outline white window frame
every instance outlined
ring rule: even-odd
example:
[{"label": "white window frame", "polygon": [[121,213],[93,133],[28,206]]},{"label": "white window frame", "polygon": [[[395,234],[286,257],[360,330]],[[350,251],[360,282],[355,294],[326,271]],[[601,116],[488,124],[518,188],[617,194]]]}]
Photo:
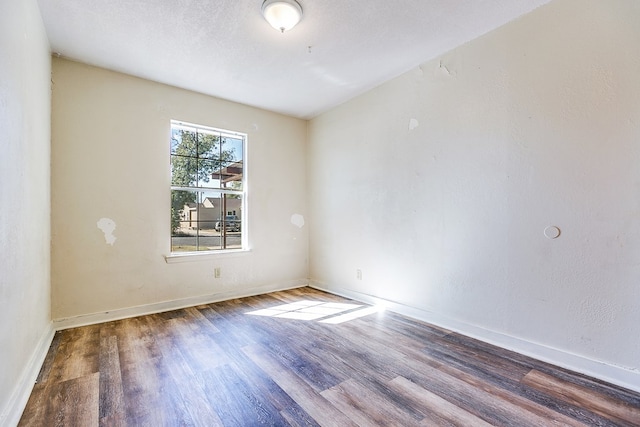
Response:
[{"label": "white window frame", "polygon": [[[241,200],[240,208],[241,238],[240,248],[226,248],[191,251],[173,251],[173,227],[170,226],[169,253],[165,258],[167,262],[180,262],[195,259],[208,258],[225,254],[235,254],[249,251],[248,244],[247,220],[248,216],[247,201],[247,155],[248,135],[241,132],[227,130],[204,125],[195,124],[178,120],[171,120],[169,142],[172,138],[173,130],[178,129],[217,135],[221,142],[224,137],[242,140],[242,155],[240,160],[242,164],[242,190],[224,187],[220,181],[218,186],[206,186],[199,182],[192,185],[172,185],[172,171],[170,166],[170,191],[179,190],[193,192],[213,192],[223,194],[240,196]],[[222,247],[223,233],[226,237],[226,230],[224,226],[219,238]],[[170,143],[170,160],[173,161],[174,155],[171,151],[171,142]],[[223,218],[227,215],[226,210],[219,215]],[[197,154],[194,159],[198,160]],[[196,203],[200,201],[197,197]]]}]

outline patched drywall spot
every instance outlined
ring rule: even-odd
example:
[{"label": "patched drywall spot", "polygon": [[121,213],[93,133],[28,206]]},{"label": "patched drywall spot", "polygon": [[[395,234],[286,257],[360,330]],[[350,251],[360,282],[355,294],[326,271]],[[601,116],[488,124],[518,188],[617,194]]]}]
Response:
[{"label": "patched drywall spot", "polygon": [[97,221],[97,226],[104,234],[105,239],[106,243],[113,246],[115,242],[116,238],[113,234],[116,227],[116,223],[112,219],[108,218],[102,218]]},{"label": "patched drywall spot", "polygon": [[293,214],[291,217],[291,223],[299,228],[301,228],[305,225],[305,221],[303,216],[299,214]]},{"label": "patched drywall spot", "polygon": [[417,119],[413,118],[411,118],[409,122],[409,130],[412,131],[418,127],[419,125],[419,123]]}]

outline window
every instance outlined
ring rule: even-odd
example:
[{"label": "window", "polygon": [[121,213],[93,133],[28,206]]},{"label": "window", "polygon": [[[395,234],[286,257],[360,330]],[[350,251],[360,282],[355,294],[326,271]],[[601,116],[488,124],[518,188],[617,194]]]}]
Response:
[{"label": "window", "polygon": [[244,203],[246,196],[243,169],[247,135],[239,133],[179,122],[172,120],[170,149],[171,167],[171,253],[243,249],[244,215]]}]

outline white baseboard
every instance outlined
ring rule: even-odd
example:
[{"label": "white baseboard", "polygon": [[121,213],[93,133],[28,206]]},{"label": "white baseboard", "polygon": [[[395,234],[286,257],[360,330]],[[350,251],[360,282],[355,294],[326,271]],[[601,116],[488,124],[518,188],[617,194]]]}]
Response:
[{"label": "white baseboard", "polygon": [[173,310],[232,299],[246,297],[307,286],[308,282],[306,279],[301,279],[273,284],[263,285],[251,288],[239,290],[231,290],[214,294],[190,297],[182,299],[154,303],[131,307],[127,307],[108,311],[81,315],[72,317],[56,319],[53,320],[53,329],[60,330],[100,323]]},{"label": "white baseboard", "polygon": [[576,372],[581,373],[640,393],[640,371],[617,366],[594,360],[585,357],[486,329],[443,316],[439,314],[387,300],[370,295],[315,281],[310,281],[309,286],[313,288],[370,304],[381,304],[391,311],[447,329],[479,340],[494,345]]},{"label": "white baseboard", "polygon": [[0,412],[0,426],[17,426],[30,396],[53,339],[55,331],[50,323],[45,330],[39,340],[36,347],[33,352],[21,375],[17,385],[10,397],[5,407]]}]

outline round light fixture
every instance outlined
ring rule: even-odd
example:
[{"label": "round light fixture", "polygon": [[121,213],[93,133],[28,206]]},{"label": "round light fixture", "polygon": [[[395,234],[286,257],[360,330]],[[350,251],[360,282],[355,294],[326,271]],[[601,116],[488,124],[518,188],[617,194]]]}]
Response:
[{"label": "round light fixture", "polygon": [[298,2],[294,0],[264,0],[262,7],[262,13],[267,22],[276,29],[282,32],[288,31],[296,25],[300,20],[302,16],[302,8]]}]

